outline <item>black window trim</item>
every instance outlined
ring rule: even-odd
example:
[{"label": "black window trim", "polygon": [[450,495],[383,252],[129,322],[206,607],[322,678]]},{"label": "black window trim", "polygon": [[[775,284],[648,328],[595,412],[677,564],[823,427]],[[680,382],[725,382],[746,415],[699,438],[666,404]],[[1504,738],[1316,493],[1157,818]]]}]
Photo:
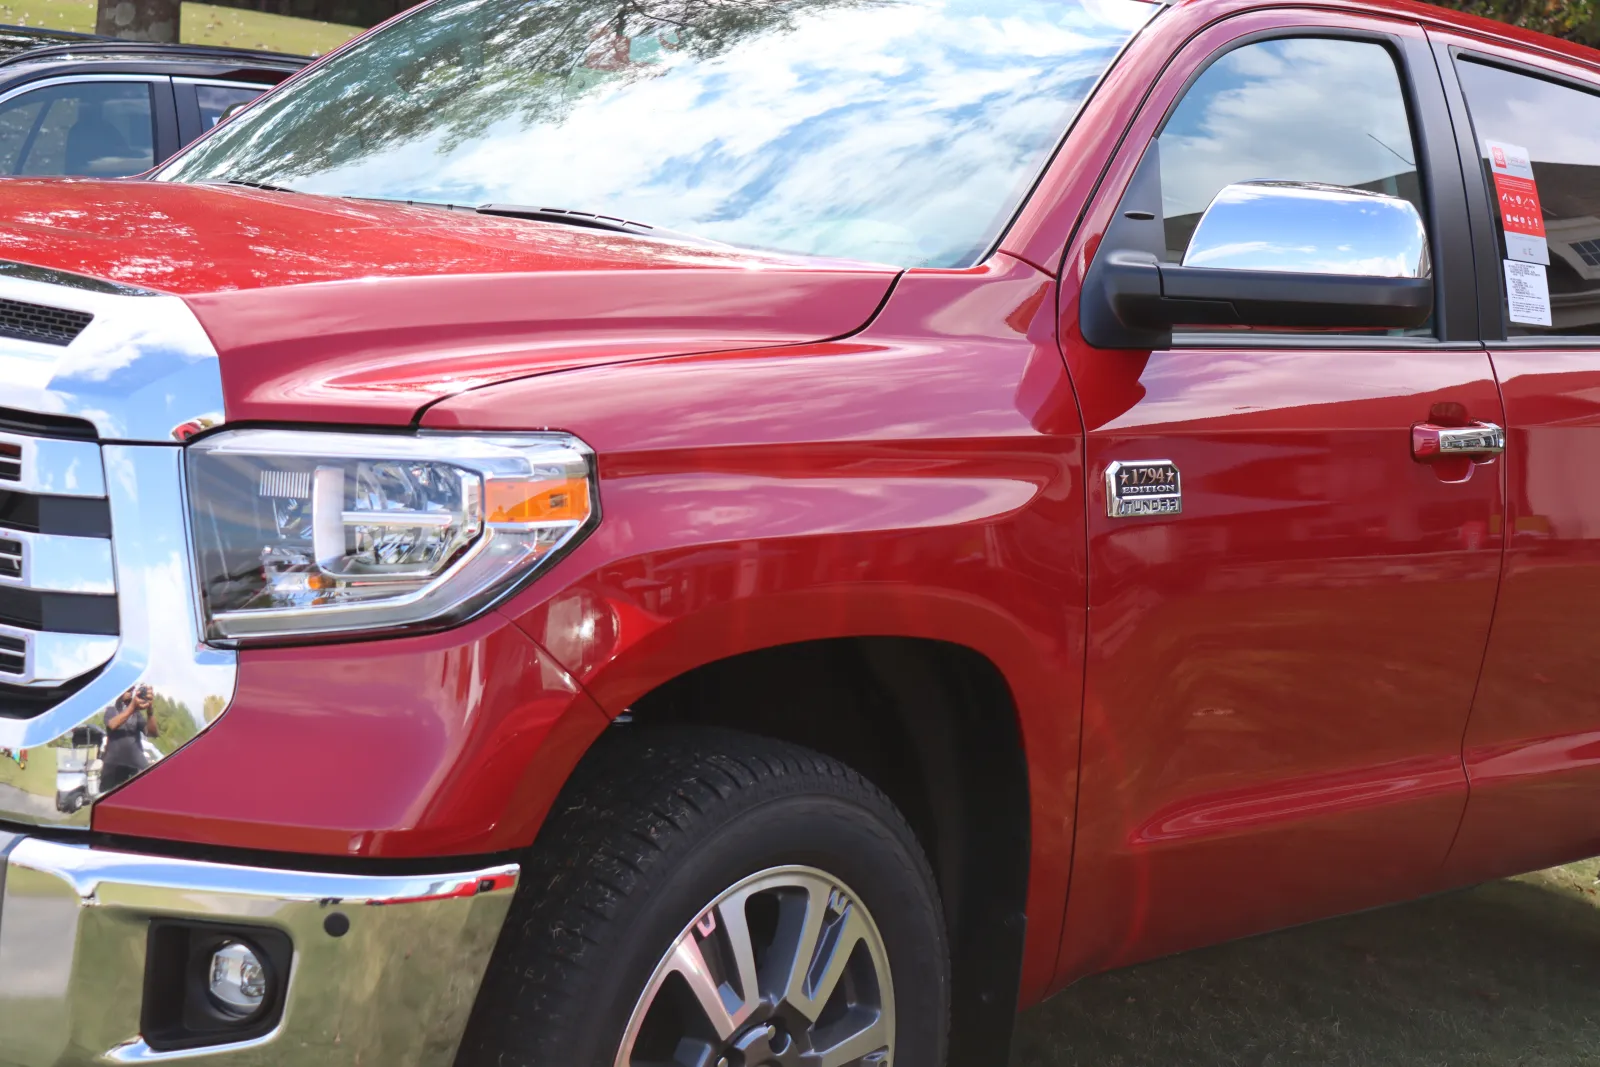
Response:
[{"label": "black window trim", "polygon": [[186,145],[208,131],[202,121],[198,99],[198,87],[214,87],[247,90],[252,90],[258,95],[274,88],[276,83],[251,82],[233,78],[190,75],[173,75],[173,91],[176,101],[181,145]]},{"label": "black window trim", "polygon": [[1471,62],[1548,82],[1600,98],[1600,72],[1593,82],[1536,64],[1486,53],[1436,40],[1433,47],[1445,70],[1446,92],[1458,117],[1458,148],[1464,173],[1477,173],[1479,180],[1466,182],[1473,212],[1470,221],[1477,246],[1486,249],[1479,259],[1479,302],[1484,344],[1495,349],[1595,348],[1600,342],[1600,323],[1591,334],[1540,334],[1510,337],[1510,324],[1506,316],[1500,235],[1494,206],[1483,171],[1482,155],[1466,98],[1456,71],[1456,62]]},{"label": "black window trim", "polygon": [[1475,347],[1482,342],[1476,310],[1478,282],[1472,256],[1471,239],[1464,224],[1469,214],[1465,186],[1440,72],[1426,40],[1372,28],[1288,24],[1241,35],[1208,57],[1185,81],[1151,138],[1158,138],[1195,83],[1217,61],[1240,48],[1264,41],[1290,39],[1326,39],[1362,41],[1384,45],[1395,61],[1418,152],[1419,179],[1423,193],[1435,281],[1435,337],[1362,337],[1345,334],[1220,332],[1216,333],[1176,332],[1173,350],[1244,348],[1367,349]]}]

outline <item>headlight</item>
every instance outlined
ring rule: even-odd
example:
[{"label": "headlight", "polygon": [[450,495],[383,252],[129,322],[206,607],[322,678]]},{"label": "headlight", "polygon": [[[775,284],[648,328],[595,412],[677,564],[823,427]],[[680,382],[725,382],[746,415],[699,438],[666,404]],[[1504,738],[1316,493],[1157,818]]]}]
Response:
[{"label": "headlight", "polygon": [[222,433],[188,445],[188,484],[198,570],[210,640],[227,641],[382,630],[457,621],[487,606],[561,549],[586,533],[598,517],[588,449],[569,435],[411,436],[278,430],[241,430]]}]

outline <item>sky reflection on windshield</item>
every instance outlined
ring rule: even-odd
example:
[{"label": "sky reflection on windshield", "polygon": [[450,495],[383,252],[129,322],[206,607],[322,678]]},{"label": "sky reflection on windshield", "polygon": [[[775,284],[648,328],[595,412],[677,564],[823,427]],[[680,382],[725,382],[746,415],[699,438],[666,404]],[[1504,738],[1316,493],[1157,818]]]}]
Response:
[{"label": "sky reflection on windshield", "polygon": [[956,266],[974,261],[992,242],[1104,68],[1155,7],[1130,0],[692,0],[624,5],[566,0],[442,0],[385,30],[223,128],[166,170],[169,180],[246,178],[318,193],[479,204],[492,202],[578,209],[616,215],[736,244],[908,265]]}]

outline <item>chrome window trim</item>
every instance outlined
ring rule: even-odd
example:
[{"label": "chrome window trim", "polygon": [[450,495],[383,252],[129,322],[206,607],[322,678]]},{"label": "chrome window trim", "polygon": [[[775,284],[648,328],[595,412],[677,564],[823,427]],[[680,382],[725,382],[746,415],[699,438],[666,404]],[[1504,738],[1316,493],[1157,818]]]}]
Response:
[{"label": "chrome window trim", "polygon": [[248,82],[196,76],[176,75],[171,77],[174,84],[227,88],[250,89],[258,92],[265,92],[275,87],[275,83]]},{"label": "chrome window trim", "polygon": [[21,675],[0,673],[0,683],[32,687],[51,687],[60,685],[98,668],[111,659],[119,645],[119,638],[114,636],[33,631],[0,623],[0,636],[23,641],[25,669]]},{"label": "chrome window trim", "polygon": [[116,588],[112,556],[112,543],[109,539],[35,533],[19,530],[0,528],[0,543],[13,542],[21,546],[20,574],[16,578],[0,572],[0,585],[32,590],[102,595],[115,594]]},{"label": "chrome window trim", "polygon": [[[20,478],[16,480],[0,480],[0,492],[7,491],[31,494],[101,498],[105,497],[106,491],[98,445],[91,442],[32,437],[0,431],[0,445],[16,446],[20,451]],[[0,398],[5,395],[4,387],[0,387]]]},{"label": "chrome window trim", "polygon": [[[0,106],[15,98],[35,90],[66,84],[77,84],[95,82],[141,82],[154,87],[170,81],[169,75],[101,73],[99,74],[57,75],[23,83],[15,88],[0,92]],[[155,105],[152,98],[152,130],[154,133]]]}]

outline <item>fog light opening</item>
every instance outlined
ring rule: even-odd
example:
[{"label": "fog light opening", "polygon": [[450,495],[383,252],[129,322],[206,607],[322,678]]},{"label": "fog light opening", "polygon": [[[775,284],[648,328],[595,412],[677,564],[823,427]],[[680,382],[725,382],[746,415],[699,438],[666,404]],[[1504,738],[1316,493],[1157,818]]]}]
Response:
[{"label": "fog light opening", "polygon": [[197,920],[157,918],[150,921],[139,1032],[153,1051],[162,1052],[196,1049],[251,1040],[269,1034],[283,1018],[294,953],[293,943],[284,931],[265,926],[247,926]]},{"label": "fog light opening", "polygon": [[260,1012],[266,1001],[268,989],[267,972],[258,953],[244,941],[230,940],[223,943],[212,955],[209,968],[208,994],[217,1010],[235,1019],[246,1020]]}]

